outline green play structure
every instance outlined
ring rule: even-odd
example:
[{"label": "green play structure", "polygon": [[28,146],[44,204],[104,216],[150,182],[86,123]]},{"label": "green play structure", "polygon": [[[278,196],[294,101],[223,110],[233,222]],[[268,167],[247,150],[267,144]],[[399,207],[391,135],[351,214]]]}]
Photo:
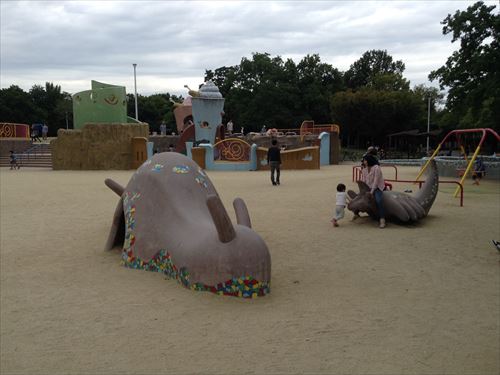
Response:
[{"label": "green play structure", "polygon": [[85,123],[141,123],[135,119],[127,116],[127,100],[125,87],[107,84],[92,80],[91,83],[91,90],[84,91],[77,93],[72,96],[73,102],[73,107],[74,129],[82,129]]}]

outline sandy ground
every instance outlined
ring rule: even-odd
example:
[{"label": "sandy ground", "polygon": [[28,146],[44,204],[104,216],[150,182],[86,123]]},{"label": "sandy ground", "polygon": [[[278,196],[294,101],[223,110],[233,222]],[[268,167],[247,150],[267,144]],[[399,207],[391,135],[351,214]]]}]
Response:
[{"label": "sandy ground", "polygon": [[[267,172],[208,172],[229,211],[236,195],[246,199],[254,228],[267,242],[272,258],[272,294],[252,301],[188,290],[158,274],[121,267],[119,253],[102,251],[118,197],[102,183],[106,176],[126,185],[132,171],[105,171],[87,172],[26,169],[0,171],[1,225],[1,374],[421,374],[498,374],[500,370],[500,255],[490,242],[500,238],[500,182],[485,181],[478,187],[467,182],[464,208],[452,196],[453,186],[443,184],[428,218],[414,226],[390,225],[381,231],[369,218],[350,223],[351,213],[334,230],[329,222],[334,205],[335,185],[343,181],[353,188],[350,165],[324,167],[318,171],[283,171],[281,187],[271,187]],[[417,168],[399,168],[400,179],[416,177]],[[396,190],[416,187],[397,183]],[[386,178],[392,178],[392,170],[384,169]]]}]

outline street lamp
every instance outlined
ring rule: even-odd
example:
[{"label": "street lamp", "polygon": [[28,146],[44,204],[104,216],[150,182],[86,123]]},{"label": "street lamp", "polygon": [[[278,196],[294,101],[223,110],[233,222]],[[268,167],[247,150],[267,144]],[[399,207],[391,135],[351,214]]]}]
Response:
[{"label": "street lamp", "polygon": [[430,122],[430,108],[431,98],[429,95],[428,100],[428,108],[427,125],[427,137],[426,152],[428,156],[429,154],[429,140]]},{"label": "street lamp", "polygon": [[136,76],[136,68],[137,64],[135,63],[133,63],[134,73],[134,87],[135,105],[135,118],[138,122],[138,108],[137,93]]}]

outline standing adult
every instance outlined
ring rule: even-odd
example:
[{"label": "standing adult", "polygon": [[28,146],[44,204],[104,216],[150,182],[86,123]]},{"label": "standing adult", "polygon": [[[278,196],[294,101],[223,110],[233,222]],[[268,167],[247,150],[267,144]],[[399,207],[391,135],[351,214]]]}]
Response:
[{"label": "standing adult", "polygon": [[226,126],[227,128],[227,132],[230,136],[233,133],[234,125],[232,121],[232,119],[230,119]]},{"label": "standing adult", "polygon": [[382,173],[381,169],[376,158],[372,154],[368,154],[363,157],[363,164],[367,170],[367,174],[365,178],[365,182],[370,189],[370,194],[372,194],[375,199],[379,221],[379,227],[384,229],[386,225],[384,208],[383,205],[383,191],[385,187],[384,179]]},{"label": "standing adult", "polygon": [[163,136],[167,135],[166,134],[166,126],[165,122],[162,122],[160,126],[160,134]]},{"label": "standing adult", "polygon": [[48,126],[44,123],[42,127],[42,139],[45,140],[47,139],[48,130]]},{"label": "standing adult", "polygon": [[[43,128],[43,124],[42,123],[38,123],[37,125],[36,123],[37,135],[38,137],[42,135]],[[39,141],[41,142],[40,138]]]},{"label": "standing adult", "polygon": [[[267,157],[267,161],[271,171],[271,181],[273,185],[280,185],[280,170],[281,158],[280,154],[281,150],[277,145],[277,140],[273,138],[272,142],[272,146],[268,150]],[[276,173],[276,178],[274,177]]]},{"label": "standing adult", "polygon": [[31,129],[31,138],[32,142],[38,141],[41,142],[40,138],[39,137],[38,124],[32,124]]}]

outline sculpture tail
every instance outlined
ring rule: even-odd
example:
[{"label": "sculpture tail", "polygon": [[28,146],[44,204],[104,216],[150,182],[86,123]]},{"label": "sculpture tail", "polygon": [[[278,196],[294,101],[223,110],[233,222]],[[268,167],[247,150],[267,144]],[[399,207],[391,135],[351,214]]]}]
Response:
[{"label": "sculpture tail", "polygon": [[105,179],[105,184],[119,196],[121,197],[125,189],[119,184],[111,179],[107,178],[109,179]]},{"label": "sculpture tail", "polygon": [[437,195],[438,190],[439,178],[437,166],[435,160],[431,160],[430,167],[427,172],[426,180],[421,189],[415,194],[415,198],[418,203],[424,208],[426,216],[429,211]]}]

